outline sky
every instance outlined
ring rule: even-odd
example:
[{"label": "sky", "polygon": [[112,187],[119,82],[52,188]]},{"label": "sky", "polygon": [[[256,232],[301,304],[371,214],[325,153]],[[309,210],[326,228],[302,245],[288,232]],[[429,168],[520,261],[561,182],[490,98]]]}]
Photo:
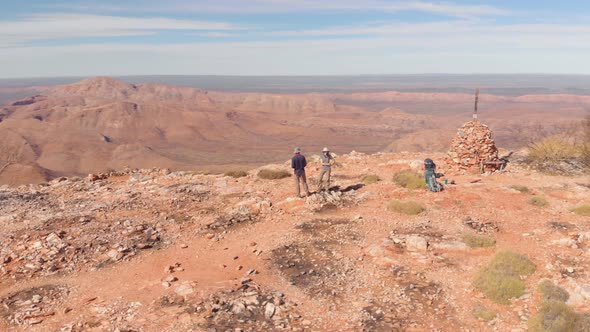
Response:
[{"label": "sky", "polygon": [[521,73],[590,74],[590,1],[520,0],[473,1],[321,0],[103,0],[99,1],[27,0],[0,0],[0,78],[113,75],[357,75],[365,74],[480,73]]}]

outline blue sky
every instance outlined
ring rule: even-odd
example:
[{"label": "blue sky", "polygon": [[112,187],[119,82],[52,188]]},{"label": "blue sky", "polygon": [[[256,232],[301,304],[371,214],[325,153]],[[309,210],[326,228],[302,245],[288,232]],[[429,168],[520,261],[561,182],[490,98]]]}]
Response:
[{"label": "blue sky", "polygon": [[590,19],[590,1],[500,0],[494,1],[298,0],[191,0],[64,1],[56,0],[0,0],[0,78],[54,76],[181,74],[234,75],[335,75],[417,73],[551,73],[590,74]]}]

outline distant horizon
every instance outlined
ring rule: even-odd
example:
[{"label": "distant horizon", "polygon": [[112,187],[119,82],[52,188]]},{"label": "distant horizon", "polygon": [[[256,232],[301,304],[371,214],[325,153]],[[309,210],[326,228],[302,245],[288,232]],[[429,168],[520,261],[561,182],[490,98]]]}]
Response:
[{"label": "distant horizon", "polygon": [[530,94],[559,94],[590,95],[590,75],[581,74],[436,74],[376,74],[354,75],[162,75],[127,75],[119,76],[102,75],[23,78],[0,79],[0,88],[23,88],[37,86],[50,86],[74,83],[89,78],[102,76],[115,78],[131,84],[148,83],[155,83],[198,88],[210,91],[278,93],[342,93],[365,92],[383,92],[390,91],[409,92],[472,93],[475,88],[480,88],[484,94],[515,96]]},{"label": "distant horizon", "polygon": [[373,74],[369,73],[363,74],[303,74],[299,75],[279,74],[272,75],[258,74],[169,74],[104,74],[77,75],[39,76],[7,77],[0,77],[0,81],[14,80],[45,79],[54,79],[73,78],[84,79],[96,77],[110,77],[114,78],[135,77],[181,77],[185,76],[192,77],[279,77],[349,77],[394,76],[511,76],[515,75],[528,76],[590,76],[590,73],[560,73],[538,72],[528,72],[522,73],[514,72],[488,73],[484,72],[466,73],[454,73],[450,72],[446,73],[426,73],[395,73]]}]

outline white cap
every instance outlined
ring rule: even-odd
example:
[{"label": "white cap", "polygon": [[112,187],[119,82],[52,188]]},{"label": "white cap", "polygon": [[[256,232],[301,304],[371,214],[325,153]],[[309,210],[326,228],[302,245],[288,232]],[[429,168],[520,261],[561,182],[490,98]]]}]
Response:
[{"label": "white cap", "polygon": [[326,147],[324,147],[322,151],[323,152],[329,152],[329,149]]}]

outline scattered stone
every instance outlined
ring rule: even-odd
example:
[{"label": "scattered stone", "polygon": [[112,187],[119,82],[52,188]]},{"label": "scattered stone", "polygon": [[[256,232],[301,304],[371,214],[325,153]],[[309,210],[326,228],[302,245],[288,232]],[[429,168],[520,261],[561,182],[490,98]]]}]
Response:
[{"label": "scattered stone", "polygon": [[411,235],[406,237],[406,249],[409,251],[427,251],[428,247],[428,243],[426,239],[420,236],[416,235]]},{"label": "scattered stone", "polygon": [[256,331],[301,330],[300,320],[301,316],[296,310],[296,305],[277,292],[264,289],[250,281],[241,285],[237,290],[229,292],[221,292],[212,296],[196,306],[203,308],[205,321],[198,326],[203,330],[228,331]]},{"label": "scattered stone", "polygon": [[266,304],[265,309],[265,317],[268,319],[272,319],[273,315],[274,317],[275,311],[276,309],[274,304],[269,302],[269,303]]},{"label": "scattered stone", "polygon": [[190,282],[186,281],[177,286],[177,288],[176,286],[175,293],[181,296],[186,296],[191,294],[194,293],[194,289]]},{"label": "scattered stone", "polygon": [[177,281],[178,281],[178,278],[174,276],[170,275],[171,276],[167,276],[164,281],[170,283]]}]

